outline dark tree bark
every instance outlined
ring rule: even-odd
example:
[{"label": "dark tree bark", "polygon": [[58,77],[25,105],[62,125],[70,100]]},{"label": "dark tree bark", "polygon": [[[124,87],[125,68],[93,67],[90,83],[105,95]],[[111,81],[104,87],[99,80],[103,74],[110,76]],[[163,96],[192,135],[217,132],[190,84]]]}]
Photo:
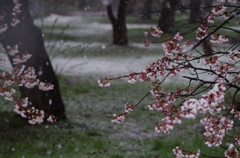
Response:
[{"label": "dark tree bark", "polygon": [[135,11],[136,7],[135,9],[137,2],[136,0],[128,0],[128,6],[126,8],[126,14],[129,15],[133,15]]},{"label": "dark tree bark", "polygon": [[163,32],[171,32],[171,29],[173,25],[175,20],[174,15],[174,10],[178,4],[179,2],[179,0],[164,0],[162,4],[162,9],[160,10],[162,10],[160,18],[158,23],[158,27],[160,27]]},{"label": "dark tree bark", "polygon": [[146,15],[142,16],[142,20],[143,19],[151,20],[152,17],[150,12],[152,11],[152,6],[153,0],[145,0],[143,5],[142,12],[145,13],[150,13],[148,14],[144,14]]},{"label": "dark tree bark", "polygon": [[112,6],[110,3],[107,7],[107,10],[108,16],[112,24],[113,28],[113,44],[122,45],[127,45],[128,43],[127,31],[126,22],[126,8],[129,1],[130,0],[120,0],[119,6],[118,9],[117,18],[113,15]]},{"label": "dark tree bark", "polygon": [[84,10],[87,4],[86,0],[78,0],[78,9],[83,10]]},{"label": "dark tree bark", "polygon": [[196,22],[204,18],[205,18],[205,14],[203,13],[207,12],[207,13],[212,9],[210,8],[204,10],[200,9],[200,7],[204,7],[211,6],[211,4],[214,2],[210,0],[209,1],[203,0],[191,0],[190,3],[190,5],[189,5],[191,9],[190,10],[190,14],[189,21],[192,22]]},{"label": "dark tree bark", "polygon": [[189,5],[191,9],[190,10],[190,16],[189,21],[191,22],[195,22],[199,20],[201,16],[201,11],[202,10],[198,9],[201,5],[201,0],[191,0],[190,3],[190,5]]},{"label": "dark tree bark", "polygon": [[29,4],[29,10],[32,18],[35,19],[43,16],[45,11],[44,5],[44,1],[42,0],[33,0],[35,1],[30,1]]},{"label": "dark tree bark", "polygon": [[[52,114],[60,119],[66,119],[64,105],[60,94],[58,81],[44,46],[44,43],[41,30],[35,26],[29,12],[28,5],[29,4],[27,0],[19,0],[21,13],[17,14],[17,17],[21,22],[15,26],[11,26],[12,19],[15,17],[12,15],[14,4],[12,0],[0,0],[0,9],[1,13],[6,13],[4,18],[0,23],[8,25],[8,29],[4,33],[0,34],[0,41],[6,50],[7,46],[13,46],[18,45],[19,54],[17,54],[21,56],[23,53],[27,52],[33,56],[26,62],[23,64],[27,67],[33,67],[35,70],[38,79],[43,82],[50,83],[54,85],[54,89],[50,91],[41,91],[36,87],[32,89],[28,89],[24,87],[20,87],[21,94],[21,98],[28,97],[29,102],[29,106],[33,106],[38,109],[43,110],[48,114]],[[9,56],[10,62],[12,63],[12,56]]]},{"label": "dark tree bark", "polygon": [[[208,8],[204,10],[199,7],[203,7],[210,6],[212,3],[212,1],[198,0],[191,0],[190,3],[190,8],[191,8],[190,12],[190,16],[189,21],[191,22],[195,22],[207,25],[206,17],[205,12],[209,12],[210,10],[210,8]],[[209,38],[202,42],[203,46],[203,51],[205,55],[209,55],[213,53],[212,47],[210,41],[210,39]]]}]

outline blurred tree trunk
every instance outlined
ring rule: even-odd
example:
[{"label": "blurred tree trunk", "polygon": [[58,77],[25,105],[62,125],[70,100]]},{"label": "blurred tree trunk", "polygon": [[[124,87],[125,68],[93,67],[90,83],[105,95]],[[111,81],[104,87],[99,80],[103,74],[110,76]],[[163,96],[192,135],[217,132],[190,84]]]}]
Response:
[{"label": "blurred tree trunk", "polygon": [[136,2],[137,4],[136,0],[128,0],[128,6],[126,8],[126,14],[129,15],[133,15],[135,11],[136,7],[135,9],[136,5]]},{"label": "blurred tree trunk", "polygon": [[164,0],[162,3],[162,7],[161,11],[162,10],[160,18],[158,23],[158,27],[160,27],[163,32],[171,32],[171,29],[175,21],[174,14],[174,8],[175,10],[179,2],[179,0]]},{"label": "blurred tree trunk", "polygon": [[118,8],[117,18],[113,15],[112,6],[111,4],[107,5],[107,10],[108,16],[112,24],[113,28],[113,44],[122,45],[127,45],[128,43],[127,31],[126,22],[126,8],[129,1],[130,0],[120,0],[120,2]]},{"label": "blurred tree trunk", "polygon": [[152,11],[152,6],[153,0],[145,0],[143,5],[142,12],[143,13],[150,13],[148,14],[144,14],[146,15],[142,16],[142,20],[143,19],[151,20],[152,17],[150,12]]},{"label": "blurred tree trunk", "polygon": [[205,12],[208,12],[212,9],[210,8],[203,10],[201,10],[200,7],[204,7],[211,6],[213,2],[214,1],[208,0],[210,1],[202,0],[191,0],[190,3],[190,5],[189,5],[191,9],[190,10],[190,16],[189,21],[192,22],[197,22],[199,20],[203,19],[205,16]]},{"label": "blurred tree trunk", "polygon": [[191,0],[189,5],[191,9],[190,10],[190,16],[189,21],[191,22],[195,22],[199,20],[200,19],[201,11],[201,10],[197,8],[200,8],[201,4],[201,2],[203,0]]},{"label": "blurred tree trunk", "polygon": [[29,10],[32,18],[35,19],[43,16],[45,11],[44,5],[44,1],[42,0],[33,0],[29,1]]},{"label": "blurred tree trunk", "polygon": [[86,0],[78,0],[78,9],[83,10],[85,9],[87,4]]},{"label": "blurred tree trunk", "polygon": [[[190,13],[190,17],[189,21],[192,22],[200,22],[202,24],[207,25],[206,14],[204,13],[208,12],[207,13],[212,9],[210,8],[204,9],[204,10],[199,7],[203,7],[210,6],[212,3],[212,1],[198,0],[191,0],[190,3],[190,9],[191,7]],[[203,41],[202,45],[203,47],[203,51],[205,55],[209,55],[213,53],[212,46],[210,42],[210,40],[209,38],[204,41]]]},{"label": "blurred tree trunk", "polygon": [[[35,26],[29,12],[28,5],[29,5],[28,0],[19,0],[20,4],[21,4],[20,9],[21,12],[15,16],[21,21],[15,27],[11,25],[14,15],[12,15],[13,9],[15,5],[12,0],[0,0],[0,10],[6,14],[2,21],[0,21],[1,24],[8,24],[8,29],[0,35],[0,41],[6,50],[7,46],[13,46],[18,45],[19,54],[20,56],[26,52],[27,52],[33,56],[26,62],[23,64],[27,67],[34,67],[37,77],[40,81],[50,83],[54,85],[54,89],[50,91],[44,91],[40,90],[36,87],[31,89],[28,89],[24,87],[20,87],[21,97],[28,97],[29,102],[29,106],[33,106],[38,109],[43,110],[48,114],[52,114],[60,119],[64,119],[66,118],[64,105],[60,94],[58,81],[44,46],[44,43],[41,30]],[[12,56],[8,56],[12,64]]]}]

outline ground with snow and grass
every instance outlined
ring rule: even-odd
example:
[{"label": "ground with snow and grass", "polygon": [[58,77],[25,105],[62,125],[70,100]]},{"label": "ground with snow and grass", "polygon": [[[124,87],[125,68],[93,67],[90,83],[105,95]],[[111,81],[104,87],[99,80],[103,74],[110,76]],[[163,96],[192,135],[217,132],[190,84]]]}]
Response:
[{"label": "ground with snow and grass", "polygon": [[[170,158],[174,157],[172,149],[178,146],[184,146],[186,149],[195,151],[199,149],[205,154],[217,156],[222,156],[225,151],[219,148],[208,148],[204,143],[205,138],[202,134],[204,130],[198,122],[200,117],[195,120],[183,120],[182,126],[176,126],[171,133],[163,134],[159,134],[154,131],[154,126],[161,121],[161,117],[160,113],[148,110],[147,106],[153,99],[150,95],[139,105],[135,112],[131,113],[123,124],[111,124],[112,114],[122,112],[124,107],[127,102],[136,103],[149,91],[150,83],[137,83],[133,85],[128,84],[125,80],[114,81],[112,86],[108,88],[102,88],[98,86],[97,80],[106,77],[115,77],[137,71],[143,70],[145,66],[161,57],[163,54],[160,43],[155,43],[146,49],[142,42],[144,39],[143,31],[156,24],[132,23],[127,24],[130,42],[129,46],[116,46],[111,44],[111,27],[106,17],[93,15],[89,17],[79,15],[75,16],[71,16],[52,14],[44,18],[35,20],[35,24],[43,29],[43,36],[45,40],[45,44],[59,79],[62,95],[65,103],[68,120],[51,124],[48,123],[40,125],[29,125],[17,115],[12,112],[13,106],[10,102],[6,102],[1,98],[1,107],[0,116],[2,120],[0,124],[0,157],[27,158],[44,158],[48,157],[55,158],[96,158],[126,158],[130,157],[143,158]],[[186,83],[178,78],[174,80],[170,78],[163,87],[166,91],[173,89],[177,86],[182,86]],[[10,70],[10,64],[5,64],[4,70]],[[6,57],[2,53],[1,57]]]}]

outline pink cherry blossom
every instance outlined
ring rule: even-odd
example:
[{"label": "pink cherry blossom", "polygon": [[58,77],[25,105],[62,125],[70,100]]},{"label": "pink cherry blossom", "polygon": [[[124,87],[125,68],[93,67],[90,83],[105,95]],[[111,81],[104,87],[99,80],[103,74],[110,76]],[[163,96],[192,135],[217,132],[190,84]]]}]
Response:
[{"label": "pink cherry blossom", "polygon": [[149,47],[150,46],[150,42],[149,38],[145,38],[145,40],[143,42],[145,46],[145,47]]},{"label": "pink cherry blossom", "polygon": [[7,24],[4,24],[0,25],[0,34],[2,34],[4,32],[8,29],[8,25]]},{"label": "pink cherry blossom", "polygon": [[152,27],[151,29],[150,27],[151,34],[153,37],[157,37],[160,38],[161,37],[163,33],[161,29],[158,27]]},{"label": "pink cherry blossom", "polygon": [[40,90],[45,91],[53,90],[54,86],[53,84],[48,83],[40,82],[38,86]]},{"label": "pink cherry blossom", "polygon": [[125,121],[126,117],[126,114],[125,113],[122,113],[118,114],[113,114],[114,118],[114,120],[113,118],[111,122],[116,123],[123,123],[121,122]]},{"label": "pink cherry blossom", "polygon": [[239,158],[240,156],[239,152],[238,151],[234,146],[233,144],[230,144],[228,148],[229,149],[225,151],[224,154],[226,158]]},{"label": "pink cherry blossom", "polygon": [[196,39],[199,40],[200,40],[207,36],[208,32],[208,27],[207,26],[202,24],[198,29],[198,31],[196,33]]},{"label": "pink cherry blossom", "polygon": [[127,113],[131,112],[132,110],[133,112],[135,108],[133,104],[129,103],[128,102],[125,106],[125,110],[123,110]]}]

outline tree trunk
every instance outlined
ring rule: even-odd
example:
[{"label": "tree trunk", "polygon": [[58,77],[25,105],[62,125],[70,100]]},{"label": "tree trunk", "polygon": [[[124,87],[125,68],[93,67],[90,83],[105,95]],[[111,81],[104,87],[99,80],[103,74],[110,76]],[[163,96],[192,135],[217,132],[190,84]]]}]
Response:
[{"label": "tree trunk", "polygon": [[201,16],[201,11],[202,10],[198,9],[201,5],[201,0],[191,0],[190,3],[190,9],[191,7],[190,12],[190,16],[189,21],[191,22],[195,22],[199,20]]},{"label": "tree trunk", "polygon": [[[198,0],[197,0],[199,4],[194,7],[197,7],[193,10],[197,10],[198,17],[196,17],[198,18],[194,20],[197,21],[199,20],[201,24],[207,25],[208,23],[206,17],[206,11],[208,12],[212,10],[209,8],[204,10],[196,9],[199,7],[203,7],[210,6],[212,3],[212,1]],[[213,54],[212,46],[210,40],[210,38],[207,38],[204,42],[203,40],[202,46],[203,44],[203,51],[205,55],[209,55]]]},{"label": "tree trunk", "polygon": [[190,3],[190,16],[189,21],[192,22],[197,22],[202,19],[205,18],[205,13],[207,13],[211,11],[211,8],[206,8],[208,9],[201,10],[200,7],[204,7],[211,6],[213,2],[214,1],[198,0],[191,0]]},{"label": "tree trunk", "polygon": [[78,9],[82,10],[86,10],[85,9],[87,5],[87,4],[86,0],[78,0]]},{"label": "tree trunk", "polygon": [[160,18],[158,23],[158,27],[160,27],[163,32],[171,32],[171,27],[172,29],[175,20],[174,15],[174,9],[175,9],[177,5],[179,0],[164,0],[162,4],[162,10]]},{"label": "tree trunk", "polygon": [[135,12],[136,7],[135,9],[137,2],[134,0],[128,0],[128,6],[126,8],[126,14],[129,15],[133,15]]},{"label": "tree trunk", "polygon": [[[40,90],[36,87],[31,89],[28,89],[24,87],[20,87],[21,94],[21,98],[28,97],[29,102],[29,106],[32,106],[38,109],[43,110],[48,114],[52,114],[60,119],[64,119],[66,118],[64,105],[60,93],[59,88],[58,81],[44,46],[44,43],[41,30],[35,26],[29,12],[28,5],[29,4],[27,0],[19,0],[21,12],[17,16],[20,22],[15,27],[11,26],[12,19],[15,17],[12,15],[14,4],[12,0],[0,0],[0,10],[6,14],[3,20],[4,21],[0,21],[3,24],[8,24],[8,29],[4,33],[0,34],[0,41],[6,50],[7,46],[13,46],[18,45],[19,54],[20,56],[26,52],[27,52],[33,56],[26,62],[23,64],[27,67],[33,67],[35,70],[38,79],[42,82],[50,83],[54,85],[54,89],[50,91],[44,91]],[[9,56],[10,62],[12,63],[12,56]]]},{"label": "tree trunk", "polygon": [[31,1],[29,4],[29,10],[32,18],[35,19],[41,17],[45,16],[44,15],[45,10],[44,5],[44,1],[42,0],[33,0],[35,1]]},{"label": "tree trunk", "polygon": [[126,9],[128,2],[128,0],[120,0],[120,5],[119,3],[117,18],[113,15],[112,6],[110,3],[107,7],[107,10],[108,16],[112,24],[113,28],[113,44],[122,45],[127,45],[128,43],[127,31],[126,22]]},{"label": "tree trunk", "polygon": [[152,6],[153,0],[145,0],[144,5],[143,3],[142,13],[147,13],[149,14],[145,14],[143,17],[142,15],[142,19],[152,20],[151,19],[152,17],[150,12],[152,11]]}]

